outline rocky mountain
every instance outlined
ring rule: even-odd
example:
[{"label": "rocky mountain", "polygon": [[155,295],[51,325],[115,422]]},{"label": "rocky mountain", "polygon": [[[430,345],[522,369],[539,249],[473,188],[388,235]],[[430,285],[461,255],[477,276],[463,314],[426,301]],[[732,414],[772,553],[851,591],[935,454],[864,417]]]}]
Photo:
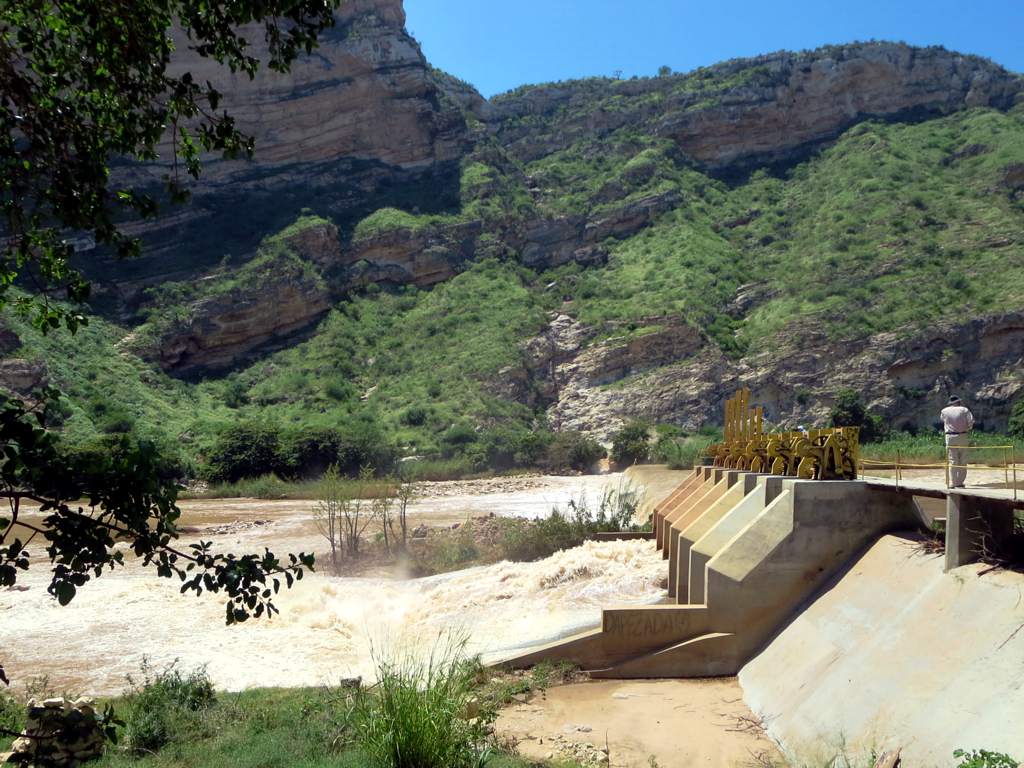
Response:
[{"label": "rocky mountain", "polygon": [[[177,410],[182,398],[199,398],[205,417],[171,417],[182,435],[209,434],[222,423],[269,413],[294,422],[372,413],[412,451],[436,451],[453,425],[546,424],[605,437],[633,416],[693,428],[719,417],[721,401],[736,387],[747,384],[777,424],[823,420],[838,391],[851,387],[898,426],[927,426],[949,391],[966,393],[986,427],[1003,428],[1024,378],[1024,78],[979,57],[894,43],[854,44],[730,61],[689,73],[625,80],[601,78],[523,87],[486,101],[469,84],[431,68],[406,30],[401,0],[350,0],[314,55],[300,61],[289,75],[234,79],[187,52],[175,63],[223,89],[226,107],[258,141],[253,163],[210,159],[190,205],[137,230],[147,245],[143,259],[121,264],[91,253],[87,269],[100,281],[105,320],[97,322],[95,349],[112,349],[145,386],[119,390],[140,423]],[[8,366],[19,381],[40,366],[70,394],[83,435],[103,420],[90,412],[106,373],[88,374],[12,321],[23,342]],[[153,184],[167,168],[124,165],[116,172],[134,183]]]}]

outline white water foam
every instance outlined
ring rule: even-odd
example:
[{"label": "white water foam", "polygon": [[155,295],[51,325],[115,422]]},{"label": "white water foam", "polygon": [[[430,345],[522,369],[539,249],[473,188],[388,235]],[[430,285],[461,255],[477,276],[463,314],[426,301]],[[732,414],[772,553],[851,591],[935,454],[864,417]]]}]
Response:
[{"label": "white water foam", "polygon": [[215,596],[180,596],[175,582],[158,578],[134,564],[87,584],[69,606],[61,607],[45,593],[46,568],[36,566],[19,582],[29,590],[0,592],[0,654],[9,674],[22,679],[46,673],[54,687],[103,696],[121,691],[127,674],[137,673],[145,656],[158,666],[178,659],[183,668],[205,665],[218,688],[236,690],[248,687],[328,684],[346,676],[372,677],[371,647],[399,639],[431,644],[442,633],[453,630],[468,637],[468,649],[489,661],[599,624],[601,606],[657,602],[662,596],[663,561],[649,541],[586,543],[534,563],[499,563],[427,578],[404,581],[311,575],[276,600],[282,612],[271,621],[261,620],[233,627],[224,626],[223,603]]}]

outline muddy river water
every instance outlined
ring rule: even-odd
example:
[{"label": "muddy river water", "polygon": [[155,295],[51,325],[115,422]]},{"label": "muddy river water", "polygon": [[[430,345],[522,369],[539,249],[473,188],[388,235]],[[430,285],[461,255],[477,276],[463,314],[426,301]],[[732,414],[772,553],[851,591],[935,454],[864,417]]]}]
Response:
[{"label": "muddy river water", "polygon": [[[0,591],[0,659],[10,676],[21,680],[47,674],[54,689],[102,695],[122,691],[126,675],[137,674],[145,657],[158,667],[176,661],[185,669],[205,664],[217,687],[234,690],[252,686],[315,685],[357,675],[372,677],[372,655],[396,646],[431,645],[440,634],[453,629],[468,638],[470,651],[492,660],[597,624],[602,605],[653,603],[662,598],[663,563],[648,541],[591,543],[534,563],[501,563],[421,579],[331,577],[317,572],[277,599],[280,616],[232,627],[224,626],[222,600],[215,596],[181,596],[176,581],[161,579],[133,562],[86,585],[71,604],[61,608],[46,592],[48,573],[45,561],[36,561],[13,590]],[[619,475],[580,477],[537,477],[473,483],[429,484],[410,509],[411,524],[446,525],[484,514],[538,517],[584,493],[595,502],[604,488],[619,485]],[[323,551],[325,543],[312,523],[312,502],[235,499],[183,501],[184,542],[201,537],[229,551]]]}]

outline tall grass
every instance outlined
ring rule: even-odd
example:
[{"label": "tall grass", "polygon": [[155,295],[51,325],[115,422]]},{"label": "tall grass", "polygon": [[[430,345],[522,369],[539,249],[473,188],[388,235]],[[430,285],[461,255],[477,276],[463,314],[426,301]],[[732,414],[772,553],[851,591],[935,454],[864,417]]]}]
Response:
[{"label": "tall grass", "polygon": [[[867,460],[881,462],[894,462],[899,458],[901,462],[942,465],[946,458],[946,449],[943,435],[936,430],[914,435],[904,432],[896,432],[880,442],[865,444],[861,446],[862,457]],[[987,464],[1002,466],[1004,459],[1004,452],[997,448],[982,450],[969,450],[968,459],[970,463]],[[971,434],[971,446],[991,446],[1014,445],[1014,439],[1009,436],[1001,434],[976,432]],[[1018,460],[1024,449],[1018,445]]]},{"label": "tall grass", "polygon": [[687,469],[699,464],[708,447],[716,440],[712,436],[696,434],[680,438],[670,437],[659,439],[654,448],[652,458],[657,462],[664,463],[671,469]]},{"label": "tall grass", "polygon": [[474,691],[478,667],[467,661],[465,654],[466,640],[443,634],[438,639],[428,657],[424,659],[413,649],[395,651],[389,659],[375,654],[378,682],[371,690],[362,689],[354,696],[348,724],[355,744],[362,751],[373,768],[484,768],[491,755],[487,726],[494,713],[475,713]]}]

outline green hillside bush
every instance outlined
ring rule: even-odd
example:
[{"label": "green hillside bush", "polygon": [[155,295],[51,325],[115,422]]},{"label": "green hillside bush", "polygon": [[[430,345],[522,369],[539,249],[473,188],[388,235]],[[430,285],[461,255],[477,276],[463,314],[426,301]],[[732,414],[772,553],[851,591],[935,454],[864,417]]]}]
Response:
[{"label": "green hillside bush", "polygon": [[547,447],[546,453],[543,459],[543,466],[550,471],[558,472],[571,471],[583,472],[588,470],[598,461],[607,456],[607,451],[601,444],[577,431],[556,432]]},{"label": "green hillside bush", "polygon": [[625,425],[613,435],[612,441],[611,458],[616,465],[621,467],[644,462],[650,457],[650,427],[646,422],[638,421],[632,421]]},{"label": "green hillside bush", "polygon": [[206,478],[212,482],[234,483],[239,480],[279,472],[282,468],[280,427],[264,422],[249,422],[233,425],[221,432],[207,456]]},{"label": "green hillside bush", "polygon": [[861,443],[873,443],[885,439],[889,433],[888,425],[882,417],[868,412],[859,395],[855,390],[844,389],[837,394],[836,399],[829,416],[829,424],[833,427],[859,427],[859,439]]},{"label": "green hillside bush", "polygon": [[1019,439],[1024,439],[1024,398],[1020,398],[1014,403],[1009,420],[1008,429],[1009,434]]}]

